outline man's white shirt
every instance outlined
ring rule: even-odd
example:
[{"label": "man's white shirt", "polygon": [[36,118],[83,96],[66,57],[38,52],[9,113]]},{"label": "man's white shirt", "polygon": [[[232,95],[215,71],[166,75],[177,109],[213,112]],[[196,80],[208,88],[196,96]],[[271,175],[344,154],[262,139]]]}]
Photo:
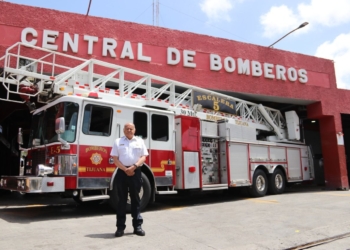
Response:
[{"label": "man's white shirt", "polygon": [[126,136],[123,136],[123,137],[116,139],[113,145],[110,155],[113,156],[117,156],[120,162],[125,166],[130,166],[136,163],[140,157],[144,156],[148,156],[148,151],[144,143],[143,139],[134,136],[130,141]]}]

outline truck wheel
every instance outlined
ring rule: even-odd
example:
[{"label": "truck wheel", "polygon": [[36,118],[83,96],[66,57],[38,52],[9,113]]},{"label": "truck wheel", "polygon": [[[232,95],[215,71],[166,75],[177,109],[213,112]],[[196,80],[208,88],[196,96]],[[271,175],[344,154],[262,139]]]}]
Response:
[{"label": "truck wheel", "polygon": [[269,179],[269,185],[268,190],[270,194],[281,194],[284,192],[285,186],[285,176],[281,169],[276,169]]},{"label": "truck wheel", "polygon": [[[151,186],[148,177],[143,173],[141,173],[141,177],[143,182],[141,188],[139,195],[140,195],[140,209],[141,211],[145,209],[149,202],[151,197]],[[116,183],[115,181],[113,184],[113,190],[111,190],[110,195],[110,204],[114,211],[115,209],[116,211],[118,201],[118,197]],[[129,196],[128,194],[128,196],[126,210],[127,212],[131,212],[131,200]]]},{"label": "truck wheel", "polygon": [[253,197],[262,197],[266,195],[268,187],[268,183],[266,175],[264,171],[259,169],[257,170],[256,170],[253,176],[253,184],[252,186],[248,188],[249,194]]}]

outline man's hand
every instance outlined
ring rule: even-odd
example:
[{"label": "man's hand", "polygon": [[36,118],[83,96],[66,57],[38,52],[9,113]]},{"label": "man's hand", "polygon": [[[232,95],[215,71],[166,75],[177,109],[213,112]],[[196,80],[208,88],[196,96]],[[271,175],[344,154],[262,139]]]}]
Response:
[{"label": "man's hand", "polygon": [[133,171],[136,169],[132,166],[128,168],[126,168],[125,172],[127,175],[128,176],[132,176],[136,173]]}]

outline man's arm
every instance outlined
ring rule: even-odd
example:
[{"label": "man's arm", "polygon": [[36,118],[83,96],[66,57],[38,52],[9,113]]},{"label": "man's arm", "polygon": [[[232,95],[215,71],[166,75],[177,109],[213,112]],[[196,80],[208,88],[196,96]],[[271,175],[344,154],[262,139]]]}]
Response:
[{"label": "man's arm", "polygon": [[135,170],[139,167],[142,166],[146,159],[146,156],[141,156],[136,163],[132,166],[133,170]]},{"label": "man's arm", "polygon": [[121,170],[123,170],[125,172],[127,168],[119,161],[119,157],[117,156],[113,156],[114,163],[118,169],[119,168]]},{"label": "man's arm", "polygon": [[144,163],[146,159],[146,158],[148,155],[148,151],[143,140],[141,138],[140,141],[142,145],[142,151],[144,151],[140,154],[143,154],[137,161],[131,168],[132,168],[134,172],[138,167],[141,167]]}]

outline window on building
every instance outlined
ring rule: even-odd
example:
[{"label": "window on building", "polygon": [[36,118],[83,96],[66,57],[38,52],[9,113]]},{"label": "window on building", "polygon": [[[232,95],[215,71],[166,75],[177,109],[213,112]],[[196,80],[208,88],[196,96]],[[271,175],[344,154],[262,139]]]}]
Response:
[{"label": "window on building", "polygon": [[111,135],[111,126],[113,110],[109,107],[100,106],[96,105],[89,104],[85,106],[83,122],[82,130],[84,134],[90,135],[109,136]]},{"label": "window on building", "polygon": [[135,136],[138,136],[144,139],[148,137],[148,129],[147,114],[143,112],[134,112],[133,117],[133,121],[136,129]]},{"label": "window on building", "polygon": [[152,130],[152,140],[159,141],[168,141],[169,139],[169,122],[168,117],[163,115],[159,115],[153,114],[151,118]]}]

